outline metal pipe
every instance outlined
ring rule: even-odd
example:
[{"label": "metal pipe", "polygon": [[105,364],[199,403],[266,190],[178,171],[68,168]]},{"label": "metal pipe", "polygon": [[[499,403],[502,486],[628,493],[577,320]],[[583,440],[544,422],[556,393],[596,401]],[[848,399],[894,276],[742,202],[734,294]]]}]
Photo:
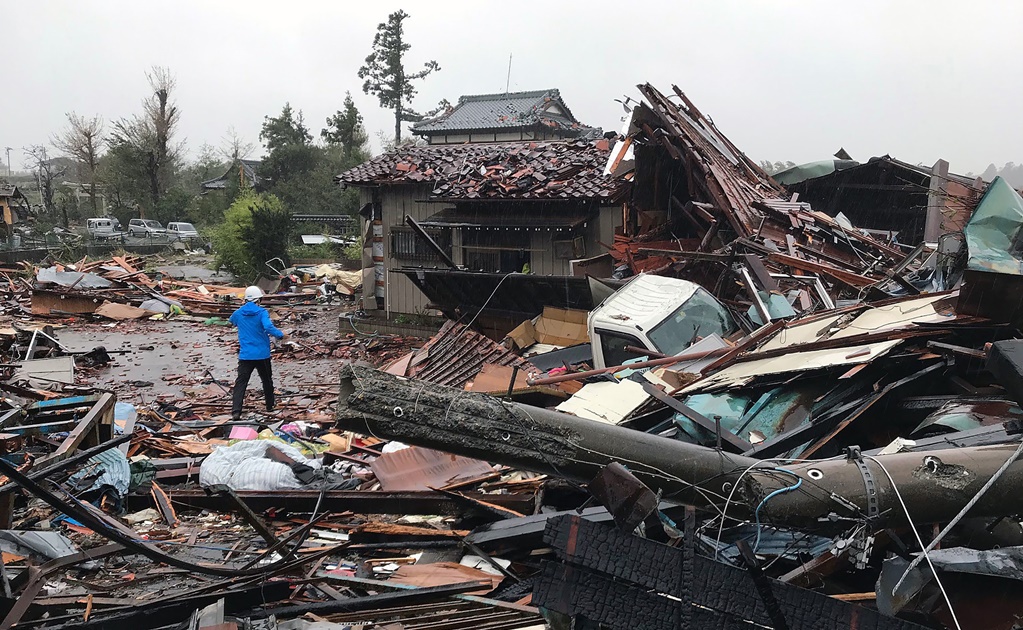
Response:
[{"label": "metal pipe", "polygon": [[565,374],[552,377],[533,379],[528,379],[527,383],[531,386],[553,384],[561,382],[577,380],[603,374],[616,372],[628,368],[637,369],[641,368],[676,364],[680,362],[720,356],[731,350],[733,348],[721,348],[712,350],[686,353],[635,363],[619,365],[579,372]]}]

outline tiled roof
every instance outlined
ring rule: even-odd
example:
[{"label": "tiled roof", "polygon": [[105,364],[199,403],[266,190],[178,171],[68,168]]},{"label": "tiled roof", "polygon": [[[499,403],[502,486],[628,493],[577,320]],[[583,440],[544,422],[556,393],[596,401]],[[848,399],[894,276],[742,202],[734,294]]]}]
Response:
[{"label": "tiled roof", "polygon": [[604,176],[603,171],[610,152],[610,142],[604,139],[593,141],[524,142],[501,144],[436,145],[401,148],[374,158],[337,176],[337,181],[344,185],[362,185],[434,183],[433,197],[445,199],[591,199],[617,201],[628,190],[632,180],[621,177]]},{"label": "tiled roof", "polygon": [[[576,120],[562,99],[557,89],[535,91],[463,96],[455,107],[437,117],[414,124],[413,133],[420,135],[429,135],[442,132],[529,128],[543,126],[568,132],[572,135],[590,129]],[[557,113],[545,110],[553,103],[563,113]]]},{"label": "tiled roof", "polygon": [[262,162],[261,160],[240,159],[229,167],[227,171],[220,177],[202,182],[200,185],[203,190],[212,190],[225,189],[228,178],[235,178],[237,175],[237,164],[240,163],[244,168],[245,177],[249,182],[258,183],[261,179],[258,174],[258,170]]}]

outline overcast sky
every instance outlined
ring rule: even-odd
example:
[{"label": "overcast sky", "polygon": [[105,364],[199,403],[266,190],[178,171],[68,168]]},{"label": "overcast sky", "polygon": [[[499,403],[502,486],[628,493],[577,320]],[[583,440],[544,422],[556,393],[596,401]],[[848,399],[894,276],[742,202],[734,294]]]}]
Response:
[{"label": "overcast sky", "polygon": [[0,106],[0,149],[10,145],[15,169],[24,163],[19,147],[45,142],[63,125],[65,111],[102,115],[108,121],[137,112],[147,89],[145,71],[155,64],[169,67],[177,78],[182,134],[193,154],[202,143],[219,144],[230,126],[255,143],[264,116],[278,113],[286,100],[302,112],[315,135],[350,89],[372,135],[393,130],[393,118],[363,91],[356,72],[369,52],[376,25],[400,7],[412,16],[406,23],[410,69],[434,58],[442,69],[420,84],[416,107],[426,111],[444,97],[504,91],[510,53],[512,91],[556,88],[582,123],[618,130],[623,108],[612,99],[636,95],[635,84],[649,82],[666,93],[674,82],[751,158],[802,162],[827,158],[842,146],[857,160],[887,153],[913,163],[948,159],[954,172],[981,171],[991,162],[1023,161],[1023,37],[1023,1],[784,1],[629,2],[544,0],[419,2],[205,1],[3,0],[0,4],[5,95]]}]

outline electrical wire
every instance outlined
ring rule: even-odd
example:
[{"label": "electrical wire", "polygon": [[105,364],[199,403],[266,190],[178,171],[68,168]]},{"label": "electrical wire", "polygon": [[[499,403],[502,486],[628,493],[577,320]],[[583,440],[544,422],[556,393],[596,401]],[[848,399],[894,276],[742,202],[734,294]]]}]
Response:
[{"label": "electrical wire", "polygon": [[[897,498],[906,516],[910,527],[922,551],[922,554],[927,562],[936,583],[944,598],[949,610],[951,616],[957,630],[963,630],[956,615],[949,597],[930,558],[929,553],[925,546],[917,528],[914,523],[907,506],[899,490],[893,477],[884,465],[877,459],[868,455],[863,455],[864,458],[873,462],[882,470],[888,479]],[[891,594],[895,595],[894,587]]]},{"label": "electrical wire", "polygon": [[794,485],[774,490],[763,499],[754,510],[754,514],[757,531],[753,549],[754,554],[758,550],[761,538],[762,529],[760,519],[760,511],[767,502],[774,497],[782,494],[794,491],[800,488],[803,480],[795,473],[783,468],[777,467],[773,470],[780,472],[789,474],[796,478],[796,482]]},{"label": "electrical wire", "polygon": [[788,461],[783,459],[768,459],[766,460],[760,460],[752,464],[742,471],[739,476],[734,482],[721,512],[723,517],[720,524],[715,544],[715,553],[714,560],[718,559],[721,540],[723,533],[725,519],[729,505],[730,505],[735,492],[739,486],[744,476],[758,466],[774,461]]},{"label": "electrical wire", "polygon": [[465,326],[459,334],[453,341],[457,341],[466,330],[470,329],[472,325],[483,311],[485,310],[505,280],[510,276],[518,272],[513,271],[504,275],[497,284],[490,295],[473,317]]}]

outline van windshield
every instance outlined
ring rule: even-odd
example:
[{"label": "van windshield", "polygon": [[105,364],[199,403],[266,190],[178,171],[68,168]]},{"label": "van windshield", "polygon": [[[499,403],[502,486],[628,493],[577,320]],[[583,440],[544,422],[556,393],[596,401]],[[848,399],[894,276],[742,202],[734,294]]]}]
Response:
[{"label": "van windshield", "polygon": [[725,336],[735,331],[736,327],[728,311],[712,296],[701,287],[671,315],[651,329],[648,336],[658,351],[668,355],[676,355],[700,338],[715,334]]},{"label": "van windshield", "polygon": [[156,228],[161,227],[159,222],[158,222],[154,220],[148,220],[143,222],[145,226],[150,227]]},{"label": "van windshield", "polygon": [[177,223],[175,228],[179,231],[196,231],[193,225],[189,223]]}]

